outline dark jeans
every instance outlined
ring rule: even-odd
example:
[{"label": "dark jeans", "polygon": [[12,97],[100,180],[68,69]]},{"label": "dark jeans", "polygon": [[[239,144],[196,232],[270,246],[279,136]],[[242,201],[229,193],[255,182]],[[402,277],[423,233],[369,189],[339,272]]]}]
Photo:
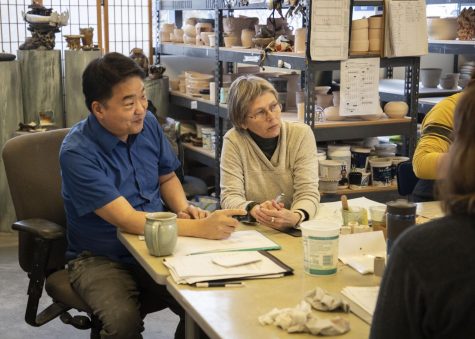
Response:
[{"label": "dark jeans", "polygon": [[142,338],[141,333],[144,329],[143,319],[146,314],[164,309],[168,307],[181,318],[175,333],[175,338],[184,338],[184,311],[167,291],[165,286],[156,284],[153,280],[140,265],[126,264],[113,261],[106,257],[94,256],[84,252],[77,258],[69,262],[68,267],[70,281],[73,287],[82,298],[90,307],[102,323],[101,338]]}]

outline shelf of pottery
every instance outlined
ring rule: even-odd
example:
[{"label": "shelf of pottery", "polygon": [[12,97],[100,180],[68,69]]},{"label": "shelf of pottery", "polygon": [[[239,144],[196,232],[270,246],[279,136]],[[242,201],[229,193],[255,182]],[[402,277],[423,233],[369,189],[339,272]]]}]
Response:
[{"label": "shelf of pottery", "polygon": [[[313,62],[306,57],[307,28],[299,28],[292,32],[284,20],[277,20],[277,26],[259,25],[257,18],[223,16],[224,7],[218,2],[218,23],[222,24],[223,35],[209,21],[190,18],[185,21],[182,28],[178,28],[173,24],[163,23],[160,30],[159,53],[195,57],[216,59],[221,67],[225,63],[233,63],[235,73],[220,75],[223,67],[217,70],[218,76],[189,71],[170,81],[171,91],[171,103],[183,107],[194,109],[226,120],[228,116],[226,104],[227,87],[240,74],[253,73],[267,78],[276,88],[284,108],[283,119],[291,121],[304,121],[311,124],[305,114],[305,92],[301,90],[301,71],[307,72],[332,71],[340,69],[340,61]],[[305,83],[313,88],[311,102],[323,110],[313,123],[317,141],[327,141],[357,139],[388,135],[415,135],[415,126],[412,107],[415,102],[410,94],[406,95],[404,102],[390,103],[372,114],[348,118],[338,115],[339,97],[336,87],[324,86],[314,86],[311,79],[307,79]],[[351,53],[360,56],[371,56],[378,55],[381,48],[381,41],[374,42],[375,33],[381,37],[382,17],[370,19],[358,20],[354,26],[361,32],[352,36],[359,38],[364,35],[368,46],[362,48],[358,42],[349,44]],[[418,58],[412,57],[380,58],[380,67],[395,66],[411,67],[412,72],[418,72]],[[266,37],[270,30],[280,29],[282,35],[294,35],[293,44],[283,38],[273,42]],[[260,66],[283,67],[289,69],[284,72],[262,72]],[[395,189],[390,183],[395,180],[388,178],[380,181],[380,187],[387,189]],[[263,53],[262,47],[268,46],[271,42],[274,51],[270,53]],[[192,3],[193,9],[213,9],[210,7],[198,8],[203,2]],[[171,3],[162,1],[162,9],[170,9]],[[254,4],[252,8],[265,8],[266,4]],[[369,42],[370,31],[373,39],[371,49]],[[246,9],[250,7],[238,6],[233,9]],[[363,184],[369,191],[367,179]],[[216,87],[216,82],[221,83],[222,88]],[[383,2],[372,1],[378,6]],[[209,149],[205,153],[212,155]],[[195,155],[199,150],[194,149]],[[412,81],[410,77],[406,81]]]},{"label": "shelf of pottery", "polygon": [[[429,41],[429,53],[452,54],[456,56],[454,63],[458,63],[458,55],[475,55],[475,12],[473,8],[467,6],[475,4],[474,0],[462,0],[454,2],[458,4],[458,9],[459,15],[451,17],[427,17],[427,26]],[[475,61],[469,61],[462,64],[454,69],[455,73],[442,74],[442,70],[438,68],[428,69],[421,69],[421,78],[423,87],[420,91],[419,100],[419,113],[426,113],[446,96],[451,95],[462,90],[468,81],[475,66]],[[436,0],[428,0],[427,5],[448,3],[446,1]],[[466,8],[461,9],[462,6]]]}]

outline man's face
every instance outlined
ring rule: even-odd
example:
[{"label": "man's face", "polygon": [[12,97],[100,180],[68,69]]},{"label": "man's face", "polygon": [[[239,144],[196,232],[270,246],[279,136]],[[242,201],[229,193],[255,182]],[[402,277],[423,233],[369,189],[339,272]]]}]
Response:
[{"label": "man's face", "polygon": [[116,136],[121,140],[125,142],[130,134],[138,134],[142,129],[148,103],[143,82],[140,77],[134,76],[123,81],[113,87],[112,93],[112,97],[105,102],[101,103],[97,101],[92,102],[92,110],[101,125],[111,133]]}]

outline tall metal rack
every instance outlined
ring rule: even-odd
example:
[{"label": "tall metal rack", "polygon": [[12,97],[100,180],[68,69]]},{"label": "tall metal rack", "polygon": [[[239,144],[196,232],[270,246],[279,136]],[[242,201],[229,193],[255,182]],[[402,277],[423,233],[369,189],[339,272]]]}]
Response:
[{"label": "tall metal rack", "polygon": [[[415,148],[417,125],[417,101],[419,89],[419,57],[409,57],[381,58],[380,68],[391,67],[405,67],[405,82],[403,100],[409,104],[409,116],[404,119],[390,119],[382,121],[342,122],[315,123],[315,107],[313,89],[316,84],[316,73],[323,71],[334,71],[340,69],[340,61],[317,62],[310,59],[310,48],[308,43],[305,55],[292,53],[269,53],[261,64],[263,66],[277,67],[280,61],[287,63],[293,69],[302,71],[306,88],[305,122],[313,127],[317,141],[345,140],[358,138],[391,135],[405,135],[404,153],[412,157]],[[164,10],[182,11],[187,10],[214,10],[215,16],[215,48],[208,47],[169,43],[157,43],[157,54],[169,54],[205,58],[213,58],[217,65],[215,73],[216,93],[216,99],[215,103],[205,102],[177,94],[171,93],[171,103],[184,107],[191,108],[193,101],[198,110],[215,116],[216,140],[215,166],[216,178],[216,188],[219,189],[219,160],[221,152],[222,140],[228,115],[226,106],[219,104],[219,89],[222,84],[222,67],[228,63],[243,63],[253,65],[259,65],[261,52],[255,49],[241,49],[220,47],[222,44],[223,12],[246,9],[267,9],[266,3],[232,7],[226,5],[224,0],[172,1],[157,1],[157,11]],[[383,6],[383,1],[362,1],[351,0],[351,6]],[[310,23],[310,11],[307,7],[304,22]],[[308,31],[310,36],[310,27]]]}]

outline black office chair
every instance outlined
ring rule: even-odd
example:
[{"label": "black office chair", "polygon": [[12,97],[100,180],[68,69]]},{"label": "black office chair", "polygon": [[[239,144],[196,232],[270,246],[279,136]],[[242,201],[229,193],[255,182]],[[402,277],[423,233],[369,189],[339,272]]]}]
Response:
[{"label": "black office chair", "polygon": [[[52,131],[35,133],[19,136],[9,140],[5,145],[2,153],[8,182],[17,219],[12,228],[18,231],[19,239],[19,262],[22,269],[27,273],[30,280],[28,288],[28,298],[25,316],[25,321],[29,324],[36,327],[41,326],[59,316],[64,323],[70,324],[79,329],[91,329],[91,338],[100,338],[101,323],[92,313],[88,306],[73,289],[69,281],[65,258],[66,243],[65,230],[66,220],[61,191],[61,182],[59,162],[59,152],[60,146],[69,129],[60,129]],[[49,296],[53,299],[53,303],[38,314],[38,305],[44,287]],[[87,314],[72,316],[67,312],[73,308]]]},{"label": "black office chair", "polygon": [[397,167],[397,183],[398,191],[399,195],[404,196],[410,197],[419,179],[414,173],[413,168],[412,162],[413,161],[409,160],[404,162],[399,163]]},{"label": "black office chair", "polygon": [[180,130],[180,122],[168,117],[167,117],[165,122],[161,124],[166,136],[170,142],[177,156],[181,163],[181,166],[175,171],[182,184],[186,196],[189,200],[193,198],[198,195],[208,195],[209,190],[207,184],[200,178],[184,174],[184,160],[185,162],[184,150],[180,136],[181,135]]}]

